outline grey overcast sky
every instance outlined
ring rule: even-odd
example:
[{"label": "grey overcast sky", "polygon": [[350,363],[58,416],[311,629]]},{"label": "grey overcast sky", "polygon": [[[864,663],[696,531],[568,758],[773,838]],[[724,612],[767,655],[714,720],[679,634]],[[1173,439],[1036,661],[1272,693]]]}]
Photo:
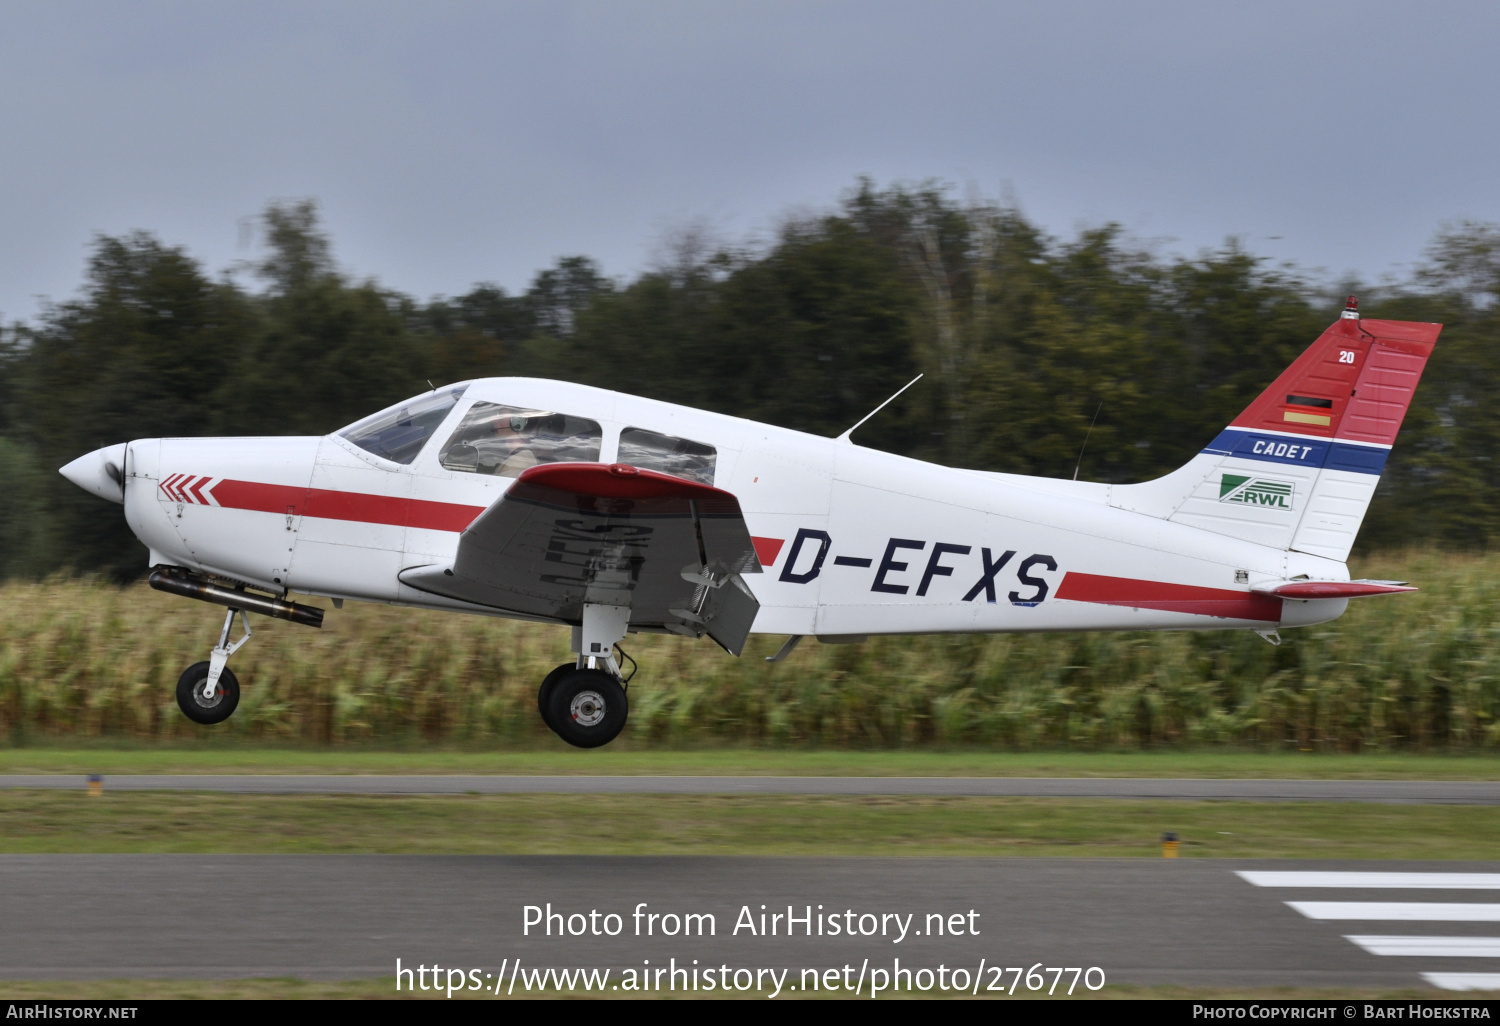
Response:
[{"label": "grey overcast sky", "polygon": [[1500,219],[1500,2],[1420,2],[1154,2],[813,0],[573,2],[283,2],[6,0],[0,7],[0,317],[33,319],[42,296],[61,301],[76,293],[93,236],[146,228],[219,271],[250,255],[240,225],[273,198],[316,198],[343,268],[424,299],[492,280],[516,291],[560,255],[589,254],[615,277],[637,274],[673,227],[699,221],[730,240],[769,233],[787,213],[828,207],[863,174],[882,184],[936,178],[998,197],[1007,188],[1028,215],[1059,236],[1111,219],[1168,252],[1192,253],[1237,234],[1253,251],[1335,276],[1401,274],[1443,221]]}]

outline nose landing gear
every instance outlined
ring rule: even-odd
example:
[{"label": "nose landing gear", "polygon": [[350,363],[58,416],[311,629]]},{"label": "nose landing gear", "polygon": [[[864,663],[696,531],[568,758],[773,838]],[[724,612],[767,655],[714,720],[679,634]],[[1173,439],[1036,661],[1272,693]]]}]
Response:
[{"label": "nose landing gear", "polygon": [[[218,645],[212,650],[210,660],[191,665],[179,679],[176,694],[179,707],[190,720],[207,725],[222,722],[234,712],[239,700],[239,685],[235,675],[226,668],[227,659],[252,637],[247,612],[252,612],[313,627],[321,627],[324,610],[249,592],[242,582],[232,589],[177,566],[157,565],[147,579],[152,589],[228,607]],[[235,616],[240,616],[244,634],[237,642],[229,642]]]},{"label": "nose landing gear", "polygon": [[[227,659],[250,639],[252,633],[244,610],[228,608],[218,645],[212,650],[210,660],[193,664],[179,677],[175,696],[180,709],[190,720],[203,725],[212,725],[226,720],[237,708],[240,692],[237,677],[226,667]],[[244,632],[240,639],[231,643],[229,639],[236,614],[240,617]]]}]

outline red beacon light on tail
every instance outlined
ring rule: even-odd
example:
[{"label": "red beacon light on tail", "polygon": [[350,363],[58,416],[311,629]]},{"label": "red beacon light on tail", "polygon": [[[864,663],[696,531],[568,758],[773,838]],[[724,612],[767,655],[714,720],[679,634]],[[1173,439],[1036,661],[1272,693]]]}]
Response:
[{"label": "red beacon light on tail", "polygon": [[1349,319],[1358,320],[1359,318],[1357,297],[1349,296],[1346,302],[1346,307],[1341,315],[1341,319]]}]

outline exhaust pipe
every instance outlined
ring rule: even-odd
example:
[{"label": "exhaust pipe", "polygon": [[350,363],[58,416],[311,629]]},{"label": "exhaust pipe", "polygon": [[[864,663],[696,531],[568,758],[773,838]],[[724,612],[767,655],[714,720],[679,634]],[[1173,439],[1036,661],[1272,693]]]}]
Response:
[{"label": "exhaust pipe", "polygon": [[317,628],[321,628],[324,615],[323,609],[252,594],[216,585],[198,578],[175,575],[162,569],[153,569],[147,581],[153,589],[181,596],[200,600]]}]

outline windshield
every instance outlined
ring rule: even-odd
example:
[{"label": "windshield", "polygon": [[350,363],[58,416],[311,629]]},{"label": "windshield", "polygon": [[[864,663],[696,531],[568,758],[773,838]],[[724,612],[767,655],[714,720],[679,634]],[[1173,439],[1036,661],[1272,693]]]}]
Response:
[{"label": "windshield", "polygon": [[365,418],[337,433],[355,445],[373,454],[400,464],[410,465],[427,440],[457,403],[467,389],[467,382],[423,394]]}]

